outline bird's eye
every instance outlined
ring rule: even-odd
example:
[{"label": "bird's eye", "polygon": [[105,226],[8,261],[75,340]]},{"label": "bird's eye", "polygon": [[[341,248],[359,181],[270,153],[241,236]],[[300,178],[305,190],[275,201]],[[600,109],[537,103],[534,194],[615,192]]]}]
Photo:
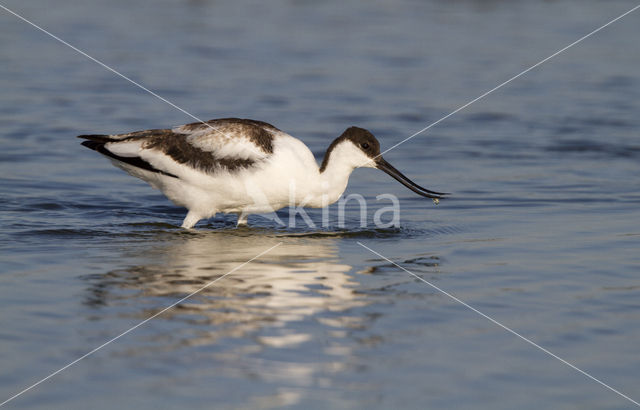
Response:
[{"label": "bird's eye", "polygon": [[369,148],[369,144],[365,142],[364,141],[361,145],[361,146],[363,149],[367,149]]}]

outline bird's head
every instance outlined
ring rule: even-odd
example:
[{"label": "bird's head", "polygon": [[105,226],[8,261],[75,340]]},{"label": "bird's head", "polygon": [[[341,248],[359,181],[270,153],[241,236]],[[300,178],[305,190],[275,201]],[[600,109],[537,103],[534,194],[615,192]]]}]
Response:
[{"label": "bird's head", "polygon": [[356,127],[350,127],[339,137],[334,140],[328,149],[321,167],[321,173],[327,167],[330,156],[333,154],[336,160],[351,164],[353,168],[360,167],[376,168],[382,170],[407,187],[416,193],[423,196],[434,199],[439,199],[448,194],[428,190],[416,184],[391,165],[382,157],[379,143],[375,136],[368,130]]}]

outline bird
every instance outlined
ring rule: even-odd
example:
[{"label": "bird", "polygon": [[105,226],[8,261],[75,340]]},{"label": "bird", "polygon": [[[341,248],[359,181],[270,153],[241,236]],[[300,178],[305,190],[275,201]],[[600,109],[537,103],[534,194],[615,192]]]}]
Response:
[{"label": "bird", "polygon": [[373,134],[365,129],[353,126],[348,128],[328,146],[320,166],[311,151],[303,142],[268,123],[256,120],[236,118],[222,118],[186,124],[169,129],[152,129],[112,135],[95,134],[77,136],[83,140],[82,145],[104,155],[117,167],[145,181],[160,191],[175,204],[188,209],[181,228],[192,229],[200,220],[210,218],[218,213],[237,214],[237,226],[247,225],[248,215],[269,213],[288,206],[325,207],[338,200],[346,188],[350,174],[357,167],[376,168],[385,172],[417,194],[438,201],[448,194],[428,190],[416,184],[387,162],[381,155],[379,142]]}]

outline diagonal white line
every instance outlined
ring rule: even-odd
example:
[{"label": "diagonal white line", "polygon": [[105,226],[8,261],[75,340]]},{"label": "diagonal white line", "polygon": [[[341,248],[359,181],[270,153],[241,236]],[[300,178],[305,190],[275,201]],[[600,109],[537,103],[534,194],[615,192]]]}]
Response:
[{"label": "diagonal white line", "polygon": [[492,93],[539,66],[593,35],[629,14],[640,8],[640,4],[617,17],[566,46],[514,76],[465,104],[410,136],[392,146],[378,155],[374,159],[381,156],[386,153],[418,135],[426,131],[462,110]]},{"label": "diagonal white line", "polygon": [[132,327],[109,340],[80,357],[28,387],[17,393],[0,403],[0,407],[1,407],[30,390],[63,371],[108,345],[136,329],[170,309],[199,293],[210,286],[248,264],[254,260],[269,252],[283,243],[280,242],[270,248],[262,252],[245,262],[237,266],[223,275],[211,281],[202,287],[191,293]]},{"label": "diagonal white line", "polygon": [[605,383],[591,375],[553,353],[547,349],[537,344],[524,336],[473,307],[458,298],[419,276],[360,242],[357,242],[359,245],[404,271],[420,281],[425,283],[448,297],[459,303],[488,320],[521,339],[558,360],[589,378],[629,401],[639,407],[640,407],[640,403],[636,401]]},{"label": "diagonal white line", "polygon": [[1,8],[28,24],[41,31],[47,35],[70,48],[106,69],[129,82],[148,93],[173,107],[199,122],[206,125],[213,130],[224,135],[224,134],[206,122],[161,96],[121,73],[103,62],[89,55],[85,52],[67,42],[17,13],[0,4],[0,8]]}]

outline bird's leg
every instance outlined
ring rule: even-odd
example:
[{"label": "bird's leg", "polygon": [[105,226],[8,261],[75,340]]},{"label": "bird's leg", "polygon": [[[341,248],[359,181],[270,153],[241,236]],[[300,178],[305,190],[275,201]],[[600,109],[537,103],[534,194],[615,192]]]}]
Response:
[{"label": "bird's leg", "polygon": [[237,212],[238,217],[237,222],[237,226],[247,226],[248,222],[248,215],[242,212],[238,213]]},{"label": "bird's leg", "polygon": [[181,226],[183,228],[187,229],[191,229],[201,218],[199,215],[191,211],[189,211],[186,216]]}]

